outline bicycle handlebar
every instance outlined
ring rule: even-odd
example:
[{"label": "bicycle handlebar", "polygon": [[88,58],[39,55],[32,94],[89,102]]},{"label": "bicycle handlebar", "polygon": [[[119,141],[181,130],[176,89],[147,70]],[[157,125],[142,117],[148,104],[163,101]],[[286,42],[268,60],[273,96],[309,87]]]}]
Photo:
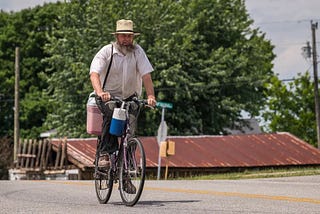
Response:
[{"label": "bicycle handlebar", "polygon": [[127,103],[134,102],[138,104],[140,104],[146,107],[148,107],[154,109],[154,107],[150,105],[148,105],[148,101],[143,99],[138,99],[137,97],[133,97],[132,99],[127,101],[119,97],[111,96],[110,101],[114,101],[122,103],[124,102]]},{"label": "bicycle handlebar", "polygon": [[[123,102],[126,103],[134,102],[140,105],[143,105],[144,107],[148,107],[152,109],[156,108],[155,107],[150,105],[148,105],[148,101],[143,99],[139,99],[136,97],[134,97],[130,100],[125,100],[119,97],[113,96],[112,95],[109,101],[113,101],[118,102],[122,104]],[[99,97],[97,98],[101,100],[101,97]],[[107,104],[108,100],[107,102],[104,103]]]}]

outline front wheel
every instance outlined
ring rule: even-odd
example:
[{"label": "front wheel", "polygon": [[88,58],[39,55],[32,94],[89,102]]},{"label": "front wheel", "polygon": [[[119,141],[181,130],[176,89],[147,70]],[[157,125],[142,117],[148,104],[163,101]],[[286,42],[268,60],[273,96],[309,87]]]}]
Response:
[{"label": "front wheel", "polygon": [[110,198],[112,192],[113,184],[113,179],[112,170],[109,168],[99,168],[97,165],[99,160],[99,156],[97,155],[96,154],[95,167],[95,174],[94,172],[95,185],[96,195],[99,202],[99,203],[104,204],[106,204]]},{"label": "front wheel", "polygon": [[120,175],[119,179],[120,183],[120,194],[123,201],[125,205],[130,206],[134,206],[138,201],[142,193],[144,185],[145,178],[146,160],[144,149],[142,144],[137,138],[133,138],[128,141],[126,151],[122,159],[120,167]]}]

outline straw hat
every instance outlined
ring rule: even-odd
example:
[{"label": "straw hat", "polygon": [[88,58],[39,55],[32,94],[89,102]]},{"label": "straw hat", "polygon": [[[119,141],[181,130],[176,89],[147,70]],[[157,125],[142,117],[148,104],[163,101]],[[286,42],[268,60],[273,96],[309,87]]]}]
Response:
[{"label": "straw hat", "polygon": [[122,20],[118,20],[116,23],[116,32],[111,33],[114,34],[131,34],[138,35],[141,33],[134,32],[133,29],[133,22],[131,20],[127,20],[123,19]]}]

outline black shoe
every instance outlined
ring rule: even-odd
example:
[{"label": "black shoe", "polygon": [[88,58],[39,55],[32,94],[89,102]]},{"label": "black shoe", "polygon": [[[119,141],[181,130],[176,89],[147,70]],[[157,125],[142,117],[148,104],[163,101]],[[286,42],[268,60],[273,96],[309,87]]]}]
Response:
[{"label": "black shoe", "polygon": [[130,194],[134,194],[136,193],[136,189],[134,185],[132,184],[131,180],[125,180],[123,183],[123,189],[126,193]]}]

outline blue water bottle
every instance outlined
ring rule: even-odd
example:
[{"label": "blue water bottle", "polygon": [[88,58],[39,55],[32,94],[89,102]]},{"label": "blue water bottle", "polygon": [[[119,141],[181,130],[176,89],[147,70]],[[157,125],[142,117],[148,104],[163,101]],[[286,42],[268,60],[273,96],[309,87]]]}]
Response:
[{"label": "blue water bottle", "polygon": [[120,136],[123,134],[126,120],[126,110],[122,108],[115,108],[113,114],[110,127],[109,133],[113,135]]}]

